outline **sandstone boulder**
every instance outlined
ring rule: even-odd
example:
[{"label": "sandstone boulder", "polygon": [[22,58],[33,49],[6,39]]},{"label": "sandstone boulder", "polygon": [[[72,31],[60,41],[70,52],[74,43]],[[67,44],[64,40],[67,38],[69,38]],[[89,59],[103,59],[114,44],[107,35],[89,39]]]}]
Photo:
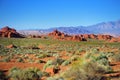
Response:
[{"label": "sandstone boulder", "polygon": [[0,31],[0,37],[6,37],[10,38],[13,37],[18,38],[22,38],[24,36],[22,35],[15,31],[17,30],[10,28],[7,26],[5,27],[3,27]]}]

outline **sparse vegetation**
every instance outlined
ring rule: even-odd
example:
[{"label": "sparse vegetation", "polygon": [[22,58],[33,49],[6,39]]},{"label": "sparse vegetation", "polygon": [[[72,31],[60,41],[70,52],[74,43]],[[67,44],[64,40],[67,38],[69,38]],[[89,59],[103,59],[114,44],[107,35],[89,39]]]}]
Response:
[{"label": "sparse vegetation", "polygon": [[41,79],[42,75],[42,73],[39,69],[35,68],[28,68],[23,70],[15,67],[11,69],[9,73],[9,77],[12,79],[17,80],[36,80]]},{"label": "sparse vegetation", "polygon": [[112,56],[113,61],[119,62],[120,60],[120,54],[116,54]]},{"label": "sparse vegetation", "polygon": [[[91,40],[87,42],[64,41],[55,40],[50,38],[45,39],[39,38],[14,38],[9,38],[11,39],[5,38],[0,38],[0,62],[1,64],[0,65],[8,63],[8,66],[11,64],[15,66],[19,66],[18,67],[16,68],[9,69],[11,68],[2,66],[1,67],[9,70],[9,78],[13,79],[14,80],[35,80],[43,78],[45,78],[45,80],[101,80],[105,79],[106,80],[106,76],[105,75],[110,73],[114,73],[114,70],[112,66],[110,65],[114,62],[119,62],[120,60],[119,56],[120,48],[120,43],[109,43],[102,41],[96,41],[95,39],[93,43],[92,40]],[[7,44],[8,46],[9,44],[13,44],[18,47],[15,48],[6,48]],[[32,63],[33,64],[32,66],[38,67],[41,69],[39,70],[34,68],[30,69],[29,66],[30,68]],[[28,66],[22,66],[26,64],[28,64]],[[37,47],[41,44],[40,48]],[[22,68],[18,68],[19,67],[20,67]],[[2,74],[4,73],[3,71]],[[47,71],[48,69],[48,73]]]}]

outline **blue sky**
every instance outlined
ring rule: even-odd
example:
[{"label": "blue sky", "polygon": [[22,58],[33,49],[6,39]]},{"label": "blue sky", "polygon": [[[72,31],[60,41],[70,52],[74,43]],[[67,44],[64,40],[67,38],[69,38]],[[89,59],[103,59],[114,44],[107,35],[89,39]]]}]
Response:
[{"label": "blue sky", "polygon": [[91,25],[102,22],[113,21],[120,19],[120,0],[0,0],[0,28],[5,26],[9,26],[18,30],[23,29],[42,29],[54,27],[67,26],[77,26],[81,25],[86,26]]}]

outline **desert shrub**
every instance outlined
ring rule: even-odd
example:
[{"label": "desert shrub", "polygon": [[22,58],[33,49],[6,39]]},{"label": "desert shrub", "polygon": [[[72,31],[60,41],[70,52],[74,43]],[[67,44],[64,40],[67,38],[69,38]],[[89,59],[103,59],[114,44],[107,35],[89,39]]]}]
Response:
[{"label": "desert shrub", "polygon": [[62,77],[57,78],[55,77],[48,77],[47,80],[64,80],[64,78]]},{"label": "desert shrub", "polygon": [[31,63],[36,62],[32,59],[30,58],[29,57],[28,62]]},{"label": "desert shrub", "polygon": [[20,56],[17,60],[17,62],[24,62],[24,61]]},{"label": "desert shrub", "polygon": [[4,72],[0,70],[0,80],[7,80],[7,78],[4,73]]},{"label": "desert shrub", "polygon": [[53,55],[53,53],[47,53],[47,57],[52,57]]},{"label": "desert shrub", "polygon": [[40,58],[42,58],[48,57],[52,56],[46,53],[41,53],[43,54],[39,54],[35,57]]},{"label": "desert shrub", "polygon": [[99,53],[99,49],[95,48],[91,49],[91,51],[93,54],[98,53]]},{"label": "desert shrub", "polygon": [[55,58],[57,59],[53,60],[53,65],[58,65],[56,64],[60,65],[65,61],[61,58]]},{"label": "desert shrub", "polygon": [[114,52],[107,52],[109,53],[105,53],[108,58],[114,56]]},{"label": "desert shrub", "polygon": [[23,54],[22,57],[25,59],[29,59],[29,57]]},{"label": "desert shrub", "polygon": [[71,61],[70,60],[66,60],[60,65],[65,66],[71,63]]},{"label": "desert shrub", "polygon": [[0,55],[3,56],[1,55],[6,55],[9,51],[9,49],[4,47],[3,45],[0,45]]},{"label": "desert shrub", "polygon": [[78,51],[81,52],[85,50],[83,48],[79,48]]},{"label": "desert shrub", "polygon": [[85,55],[85,59],[89,59],[91,62],[96,63],[101,66],[104,67],[104,68],[108,74],[108,72],[112,72],[112,68],[110,67],[109,56],[108,58],[109,55],[103,52],[98,52],[100,53],[96,55],[92,53],[88,53]]},{"label": "desert shrub", "polygon": [[105,58],[102,59],[96,61],[98,62],[98,63],[102,65],[106,65],[105,66],[109,65],[109,61]]},{"label": "desert shrub", "polygon": [[10,69],[9,72],[9,78],[11,78],[15,80],[19,80],[19,76],[21,72],[21,69],[16,67],[14,67]]},{"label": "desert shrub", "polygon": [[52,55],[56,58],[60,57],[61,56],[57,53]]},{"label": "desert shrub", "polygon": [[88,59],[92,57],[94,57],[95,54],[100,54],[99,49],[95,48],[93,48],[91,49],[86,51],[85,58]]},{"label": "desert shrub", "polygon": [[66,80],[105,80],[102,78],[104,78],[102,74],[106,73],[105,72],[105,69],[101,66],[99,66],[95,63],[90,62],[83,64],[81,64],[77,63],[73,65],[75,66],[73,66],[63,74],[63,78]]},{"label": "desert shrub", "polygon": [[40,49],[34,44],[31,45],[23,47],[21,48],[28,49]]},{"label": "desert shrub", "polygon": [[53,61],[52,60],[48,60],[46,64],[44,65],[43,70],[44,72],[46,69],[46,68],[54,66],[53,65]]},{"label": "desert shrub", "polygon": [[47,63],[45,61],[41,60],[36,60],[35,63]]},{"label": "desert shrub", "polygon": [[88,59],[92,57],[94,55],[92,53],[86,52],[84,56],[86,60],[87,59]]},{"label": "desert shrub", "polygon": [[79,55],[80,53],[81,52],[85,50],[82,48],[80,48],[76,50],[75,53],[75,54]]},{"label": "desert shrub", "polygon": [[23,69],[23,70],[15,67],[11,69],[10,69],[9,73],[9,77],[14,80],[36,80],[41,79],[42,75],[42,73],[39,69],[35,68],[31,68]]},{"label": "desert shrub", "polygon": [[70,57],[74,55],[72,54],[67,52],[65,55],[67,56],[71,56]]},{"label": "desert shrub", "polygon": [[109,61],[107,56],[110,56],[105,53],[101,52],[98,53],[100,54],[96,54],[87,52],[84,57],[86,58],[84,59],[89,59],[94,62],[96,62],[100,64],[106,66],[107,64],[108,66],[110,62]]},{"label": "desert shrub", "polygon": [[47,80],[57,80],[53,77],[48,77]]},{"label": "desert shrub", "polygon": [[34,49],[22,47],[16,47],[18,48],[13,48],[9,50],[9,53],[18,54],[32,54],[41,53],[41,50],[39,49]]},{"label": "desert shrub", "polygon": [[70,61],[75,61],[79,59],[79,56],[77,55],[73,55],[70,59]]},{"label": "desert shrub", "polygon": [[50,77],[50,74],[46,72],[43,72],[42,74],[43,76]]},{"label": "desert shrub", "polygon": [[11,58],[12,57],[8,56],[4,58],[1,60],[4,62],[9,62]]},{"label": "desert shrub", "polygon": [[115,54],[110,58],[114,59],[112,60],[117,62],[118,61],[120,61],[120,54]]}]

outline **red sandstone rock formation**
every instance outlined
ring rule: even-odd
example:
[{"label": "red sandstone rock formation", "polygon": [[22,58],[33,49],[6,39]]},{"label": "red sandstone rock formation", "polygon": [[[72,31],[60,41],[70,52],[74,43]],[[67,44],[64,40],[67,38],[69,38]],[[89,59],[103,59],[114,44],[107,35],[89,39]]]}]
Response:
[{"label": "red sandstone rock formation", "polygon": [[47,35],[52,36],[60,36],[65,37],[68,36],[63,33],[57,30],[55,30]]},{"label": "red sandstone rock formation", "polygon": [[86,41],[86,39],[85,38],[78,35],[68,35],[61,32],[57,30],[54,30],[54,31],[48,34],[48,36],[52,36],[53,38],[54,39],[65,40],[78,41]]},{"label": "red sandstone rock formation", "polygon": [[82,38],[78,35],[74,35],[73,37],[72,35],[72,40],[75,41],[82,41]]},{"label": "red sandstone rock formation", "polygon": [[89,35],[91,39],[96,39],[98,37],[96,36],[97,35],[91,34]]},{"label": "red sandstone rock formation", "polygon": [[89,34],[83,34],[83,37],[87,39],[91,37],[90,36]]},{"label": "red sandstone rock formation", "polygon": [[113,38],[108,42],[120,42],[120,38]]},{"label": "red sandstone rock formation", "polygon": [[108,35],[103,35],[99,34],[98,36],[97,34],[97,38],[100,40],[109,40],[113,37],[112,36]]},{"label": "red sandstone rock formation", "polygon": [[18,31],[17,33],[15,29],[10,28],[7,26],[3,28],[0,30],[0,37],[9,37],[7,38],[16,37],[14,38],[24,37],[18,33]]},{"label": "red sandstone rock formation", "polygon": [[91,39],[104,40],[112,42],[119,42],[120,41],[120,37],[119,39],[117,38],[112,37],[114,36],[100,34],[99,35],[91,34],[87,34],[73,35],[68,35],[61,32],[57,30],[54,30],[54,31],[48,34],[48,36],[52,36],[54,38],[52,39],[64,40],[77,41],[87,41],[87,39]]}]

